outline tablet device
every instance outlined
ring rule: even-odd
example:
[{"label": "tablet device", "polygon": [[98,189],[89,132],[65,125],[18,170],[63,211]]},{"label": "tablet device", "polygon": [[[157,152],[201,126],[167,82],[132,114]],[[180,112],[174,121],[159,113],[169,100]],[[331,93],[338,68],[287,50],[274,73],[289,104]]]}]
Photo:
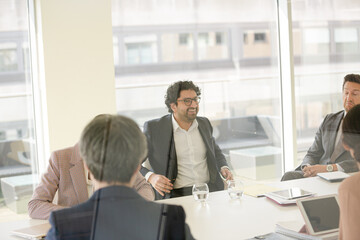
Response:
[{"label": "tablet device", "polygon": [[337,196],[335,195],[329,195],[325,196],[317,197],[302,199],[297,201],[297,204],[304,219],[307,230],[310,235],[319,235],[339,231],[339,218],[340,214]]},{"label": "tablet device", "polygon": [[274,196],[277,197],[288,200],[304,197],[313,195],[313,193],[311,192],[306,191],[296,187],[292,188],[278,191],[270,192],[269,194]]},{"label": "tablet device", "polygon": [[330,182],[339,182],[350,176],[350,175],[340,171],[333,171],[335,172],[330,172],[318,173],[317,176],[319,176],[321,178]]},{"label": "tablet device", "polygon": [[36,225],[26,228],[19,229],[12,231],[12,234],[28,239],[41,239],[44,237],[45,237],[51,226],[49,223],[46,223],[42,224]]}]

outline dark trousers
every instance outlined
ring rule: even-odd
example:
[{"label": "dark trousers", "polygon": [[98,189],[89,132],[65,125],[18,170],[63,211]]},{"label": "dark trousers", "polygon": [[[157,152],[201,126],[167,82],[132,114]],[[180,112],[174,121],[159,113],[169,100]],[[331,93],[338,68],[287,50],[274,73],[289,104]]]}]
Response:
[{"label": "dark trousers", "polygon": [[170,194],[171,194],[170,197],[173,198],[179,197],[192,195],[192,187],[183,187],[185,188],[174,189],[172,190]]},{"label": "dark trousers", "polygon": [[[192,186],[188,187],[181,188],[175,189],[173,189],[170,194],[170,198],[174,198],[179,197],[192,195]],[[217,191],[215,184],[207,183],[209,188],[209,192]]]}]

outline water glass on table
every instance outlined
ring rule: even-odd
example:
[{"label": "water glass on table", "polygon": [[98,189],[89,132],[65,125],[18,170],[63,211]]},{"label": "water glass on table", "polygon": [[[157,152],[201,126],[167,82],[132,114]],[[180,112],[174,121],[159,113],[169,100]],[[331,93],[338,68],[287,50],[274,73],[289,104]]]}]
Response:
[{"label": "water glass on table", "polygon": [[240,199],[243,194],[244,190],[244,185],[241,180],[235,179],[233,180],[229,180],[227,181],[228,189],[228,193],[231,199]]},{"label": "water glass on table", "polygon": [[192,190],[193,196],[196,201],[205,202],[206,202],[207,199],[209,195],[209,189],[207,184],[205,183],[196,183],[195,185],[194,183]]}]

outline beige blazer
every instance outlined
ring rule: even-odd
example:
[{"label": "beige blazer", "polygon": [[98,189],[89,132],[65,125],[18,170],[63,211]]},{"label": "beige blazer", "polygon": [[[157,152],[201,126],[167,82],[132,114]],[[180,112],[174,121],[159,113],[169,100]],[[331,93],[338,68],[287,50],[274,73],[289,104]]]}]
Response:
[{"label": "beige blazer", "polygon": [[343,181],[343,182],[339,187],[339,195],[338,195],[340,207],[340,221],[339,225],[340,229],[339,238],[342,240],[358,240],[360,236],[360,229],[359,225],[360,215],[360,173],[356,173],[356,174],[350,177]]},{"label": "beige blazer", "polygon": [[[83,161],[80,156],[78,144],[74,146],[53,152],[51,155],[46,173],[42,176],[41,181],[35,190],[31,199],[28,204],[28,210],[30,218],[43,219],[48,219],[50,214],[52,211],[76,205],[85,202],[89,198],[88,194]],[[155,196],[152,188],[150,184],[146,182],[145,178],[138,171],[133,187],[141,196],[148,200],[153,201]],[[52,203],[56,192],[58,192],[58,199],[57,204]]]}]

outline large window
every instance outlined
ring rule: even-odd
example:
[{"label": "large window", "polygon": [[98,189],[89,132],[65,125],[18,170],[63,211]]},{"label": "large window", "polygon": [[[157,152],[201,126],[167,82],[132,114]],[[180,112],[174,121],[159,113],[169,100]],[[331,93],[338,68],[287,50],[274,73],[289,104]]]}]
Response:
[{"label": "large window", "polygon": [[[133,46],[131,58],[137,65],[116,65],[116,83],[117,109],[119,114],[124,114],[133,118],[142,126],[144,122],[168,114],[163,100],[167,87],[173,82],[186,79],[194,81],[202,90],[199,116],[208,116],[214,128],[214,137],[225,154],[235,174],[239,176],[254,179],[272,179],[281,177],[281,147],[279,83],[277,52],[276,7],[274,1],[243,1],[231,0],[224,3],[220,1],[198,1],[196,5],[189,1],[178,0],[169,2],[156,1],[145,8],[135,4],[130,0],[113,0],[113,32],[120,44],[123,42],[124,47],[114,48],[115,55],[122,59],[130,59],[128,39],[136,39],[137,44]],[[152,60],[150,65],[141,54],[142,50],[147,51]],[[253,168],[247,169],[243,161],[255,164]],[[243,159],[250,154],[249,159]],[[261,2],[262,8],[257,7]]]},{"label": "large window", "polygon": [[343,110],[341,93],[342,91],[342,82],[345,75],[349,73],[359,73],[360,55],[359,53],[360,1],[346,1],[346,5],[341,1],[311,1],[301,0],[292,2],[293,23],[294,29],[293,33],[294,41],[295,69],[296,103],[298,147],[298,162],[302,161],[304,155],[313,141],[316,132],[326,114]]},{"label": "large window", "polygon": [[0,111],[0,180],[1,184],[0,191],[0,209],[1,215],[7,220],[27,217],[27,203],[32,195],[34,174],[36,161],[34,133],[30,64],[28,29],[27,1],[16,1],[0,0]]},{"label": "large window", "polygon": [[[167,86],[174,81],[189,79],[199,84],[203,91],[200,114],[210,118],[213,124],[218,141],[228,143],[221,146],[231,162],[231,150],[256,147],[260,145],[281,147],[281,127],[279,122],[281,103],[279,99],[278,44],[276,24],[276,7],[274,1],[226,1],[226,5],[218,1],[200,1],[195,5],[190,2],[173,1],[167,4],[157,2],[145,9],[126,0],[113,0],[113,21],[114,35],[119,36],[153,34],[157,36],[158,61],[150,66],[145,64],[132,67],[121,65],[116,67],[116,80],[118,112],[135,118],[141,125],[147,120],[166,114],[163,98]],[[341,96],[341,81],[346,74],[359,72],[360,44],[359,1],[347,1],[345,5],[341,0],[325,1],[301,1],[292,1],[292,28],[294,63],[295,74],[296,114],[298,161],[294,164],[300,162],[314,138],[315,133],[325,115],[342,109]],[[238,119],[246,119],[254,125],[259,124],[262,130],[250,128]],[[273,126],[271,131],[264,126],[266,121],[270,121]],[[117,53],[121,59],[126,53],[119,48]],[[258,136],[262,136],[269,142],[259,141]],[[217,127],[225,123],[221,121],[227,121],[228,127]],[[137,98],[145,95],[147,100]],[[131,17],[124,11],[132,13]]]}]

